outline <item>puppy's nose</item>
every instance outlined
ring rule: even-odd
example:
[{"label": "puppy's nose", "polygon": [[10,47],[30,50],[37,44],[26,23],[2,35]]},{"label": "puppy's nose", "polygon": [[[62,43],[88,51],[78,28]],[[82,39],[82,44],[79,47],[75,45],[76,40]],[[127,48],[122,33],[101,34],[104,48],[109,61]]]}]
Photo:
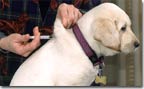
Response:
[{"label": "puppy's nose", "polygon": [[139,47],[140,44],[138,42],[134,42],[134,46],[135,48]]}]

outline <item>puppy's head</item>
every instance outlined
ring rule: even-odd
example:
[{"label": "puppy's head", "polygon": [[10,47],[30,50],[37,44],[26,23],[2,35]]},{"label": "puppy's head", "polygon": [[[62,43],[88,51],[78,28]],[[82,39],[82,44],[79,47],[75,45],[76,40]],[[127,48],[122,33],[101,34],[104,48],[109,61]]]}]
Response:
[{"label": "puppy's head", "polygon": [[133,50],[139,46],[139,41],[134,34],[131,29],[131,22],[127,14],[121,9],[117,6],[113,4],[109,3],[106,3],[101,5],[95,10],[99,10],[96,12],[99,14],[95,14],[96,16],[94,17],[96,17],[91,27],[94,29],[94,39],[97,41],[106,48],[114,51],[128,53],[132,52]]}]

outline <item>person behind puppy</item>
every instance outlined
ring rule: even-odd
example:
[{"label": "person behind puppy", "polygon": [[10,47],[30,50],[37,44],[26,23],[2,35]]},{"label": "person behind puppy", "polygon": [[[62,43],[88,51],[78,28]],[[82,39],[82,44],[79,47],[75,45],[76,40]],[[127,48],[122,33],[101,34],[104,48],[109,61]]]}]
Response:
[{"label": "person behind puppy", "polygon": [[[80,9],[84,11],[87,11],[93,7],[99,5],[101,2],[101,0],[0,0],[0,48],[2,49],[0,53],[0,85],[3,86],[8,86],[13,75],[21,63],[35,50],[39,47],[40,47],[46,42],[41,40],[40,39],[40,35],[47,34],[52,34],[52,30],[54,22],[56,16],[60,17],[65,28],[68,28],[75,24],[78,19],[82,16],[81,12],[78,10]],[[34,35],[36,37],[31,41],[29,43],[30,35]],[[42,27],[42,29],[39,28]]]}]

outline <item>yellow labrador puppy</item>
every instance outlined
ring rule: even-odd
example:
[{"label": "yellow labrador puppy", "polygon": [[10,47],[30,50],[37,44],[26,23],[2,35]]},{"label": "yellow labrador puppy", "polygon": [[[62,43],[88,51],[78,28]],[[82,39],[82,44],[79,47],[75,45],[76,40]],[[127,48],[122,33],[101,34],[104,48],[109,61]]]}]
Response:
[{"label": "yellow labrador puppy", "polygon": [[[53,38],[50,40],[43,46],[25,61],[19,68],[16,72],[10,84],[10,86],[89,86],[94,80],[97,73],[93,65],[89,59],[84,52],[78,41],[73,33],[72,29],[68,29],[66,30],[63,26],[59,18],[56,18],[55,24],[54,27],[54,31]],[[77,23],[84,37],[89,45],[94,51],[97,55],[99,58],[101,55],[106,56],[111,56],[121,52],[128,53],[133,51],[139,46],[139,42],[138,40],[131,30],[131,22],[127,14],[121,9],[117,6],[111,3],[104,3],[94,8],[81,17]]]}]

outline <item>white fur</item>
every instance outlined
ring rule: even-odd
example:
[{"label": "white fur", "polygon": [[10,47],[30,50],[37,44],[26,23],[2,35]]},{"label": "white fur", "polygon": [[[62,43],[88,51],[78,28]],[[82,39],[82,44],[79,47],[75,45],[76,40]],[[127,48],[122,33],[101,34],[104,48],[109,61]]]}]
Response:
[{"label": "white fur", "polygon": [[[58,18],[57,17],[55,22],[54,29],[54,34],[52,39],[50,40],[43,46],[38,50],[23,63],[16,72],[10,84],[10,86],[89,86],[94,80],[97,73],[97,71],[92,64],[89,59],[85,54],[82,49],[75,37],[71,29],[65,29],[61,23],[60,19]],[[95,39],[95,35],[99,35],[95,32],[97,32],[97,25],[94,25],[95,21],[100,18],[109,19],[111,19],[111,21],[117,21],[117,29],[114,30],[120,31],[118,27],[120,23],[124,23],[126,22],[130,27],[130,22],[129,18],[120,8],[115,5],[111,3],[105,3],[101,5],[97,7],[96,7],[85,14],[77,23],[79,26],[85,38],[94,51],[96,52],[98,56],[104,55],[105,56],[110,56],[120,52],[118,51],[113,49],[111,49],[104,44],[99,41]],[[114,35],[113,38],[117,37],[122,38],[120,42],[121,43],[114,44],[114,48],[116,48],[115,45],[122,45],[118,48],[122,51],[121,52],[125,52],[125,47],[127,51],[128,52],[133,51],[135,47],[131,48],[127,46],[133,45],[133,40],[137,40],[135,36],[134,36],[132,32],[128,32],[126,33],[131,35],[129,35],[130,41],[126,42],[124,38],[123,40],[123,35],[117,36],[119,35]],[[108,39],[111,40],[113,39]]]}]

